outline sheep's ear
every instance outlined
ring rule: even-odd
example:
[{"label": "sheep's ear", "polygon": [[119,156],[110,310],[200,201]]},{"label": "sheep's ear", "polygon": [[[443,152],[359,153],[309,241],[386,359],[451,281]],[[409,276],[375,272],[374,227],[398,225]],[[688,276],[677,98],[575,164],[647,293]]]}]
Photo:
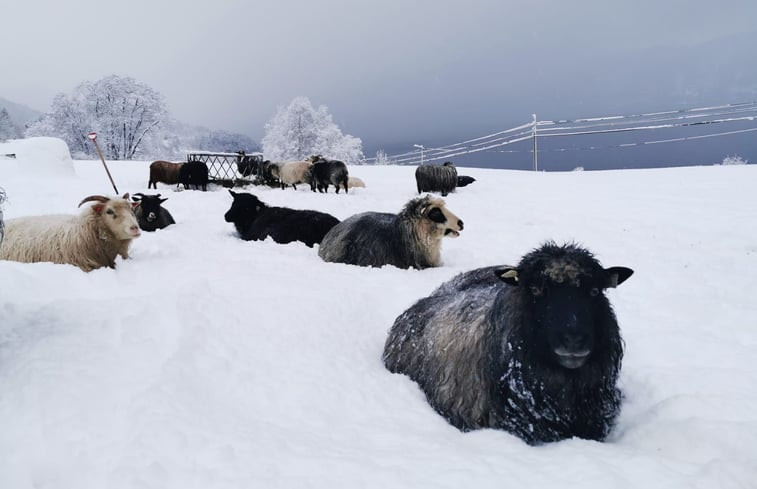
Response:
[{"label": "sheep's ear", "polygon": [[229,192],[232,197],[235,197],[237,194],[233,191],[229,189]]},{"label": "sheep's ear", "polygon": [[504,282],[510,285],[517,286],[519,285],[519,272],[516,267],[508,266],[495,268],[494,272],[497,277]]},{"label": "sheep's ear", "polygon": [[168,198],[161,198],[163,199],[159,199],[159,201],[161,204],[168,200]]},{"label": "sheep's ear", "polygon": [[123,199],[128,201],[129,199],[130,194],[128,192],[124,194],[123,195],[122,197]]},{"label": "sheep's ear", "polygon": [[616,287],[622,283],[630,277],[634,273],[632,269],[624,267],[612,267],[605,269],[607,274],[607,281],[605,285],[606,288],[612,288]]}]

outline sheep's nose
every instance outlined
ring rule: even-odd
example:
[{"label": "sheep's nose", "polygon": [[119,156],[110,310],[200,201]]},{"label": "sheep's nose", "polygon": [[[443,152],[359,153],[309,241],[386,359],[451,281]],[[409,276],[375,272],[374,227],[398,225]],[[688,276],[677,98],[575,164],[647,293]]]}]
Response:
[{"label": "sheep's nose", "polygon": [[578,349],[584,347],[587,339],[587,335],[580,333],[565,333],[562,338],[564,346],[569,349]]},{"label": "sheep's nose", "polygon": [[462,220],[458,220],[458,223],[457,223],[460,230],[463,230],[464,228],[464,224]]}]

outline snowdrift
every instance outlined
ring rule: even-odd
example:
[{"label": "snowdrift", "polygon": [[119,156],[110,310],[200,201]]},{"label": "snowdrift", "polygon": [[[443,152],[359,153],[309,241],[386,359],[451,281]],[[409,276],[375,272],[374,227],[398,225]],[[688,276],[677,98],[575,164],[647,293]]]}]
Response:
[{"label": "snowdrift", "polygon": [[[378,488],[501,487],[749,488],[757,479],[757,303],[752,296],[757,287],[757,228],[754,224],[757,166],[746,165],[596,172],[538,173],[465,168],[478,181],[446,197],[448,208],[466,222],[460,238],[443,241],[443,267],[425,270],[373,269],[324,262],[302,243],[243,242],[222,218],[232,199],[225,189],[173,192],[173,187],[158,185],[177,224],[134,240],[131,259],[87,274],[69,265],[0,263],[0,487],[17,489],[55,487],[104,488],[374,487]],[[606,444],[574,439],[535,448],[502,431],[459,432],[432,410],[413,381],[385,370],[380,357],[389,326],[405,308],[457,273],[481,266],[516,262],[523,254],[547,239],[578,242],[590,248],[605,266],[625,265],[637,272],[623,287],[609,292],[627,346],[620,383],[625,395],[619,422]],[[268,204],[322,210],[343,219],[362,211],[395,212],[416,193],[412,167],[350,167],[369,186],[341,194],[247,187]],[[0,178],[9,198],[4,217],[74,211],[81,197],[112,190],[99,161],[75,161],[71,178],[38,178],[33,185],[6,167]],[[148,192],[148,162],[113,162],[108,165],[121,192]]]}]

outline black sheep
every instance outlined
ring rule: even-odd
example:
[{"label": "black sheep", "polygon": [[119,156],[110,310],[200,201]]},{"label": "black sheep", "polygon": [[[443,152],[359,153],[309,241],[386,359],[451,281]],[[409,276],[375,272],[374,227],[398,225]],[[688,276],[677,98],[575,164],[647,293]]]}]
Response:
[{"label": "black sheep", "polygon": [[161,198],[160,194],[154,195],[145,195],[141,193],[137,193],[131,198],[134,202],[138,203],[134,210],[138,224],[141,230],[149,232],[164,228],[176,222],[168,210],[161,206],[168,198]]},{"label": "black sheep", "polygon": [[199,161],[191,161],[183,164],[179,169],[179,176],[178,183],[183,184],[185,189],[189,189],[190,184],[196,188],[202,188],[203,192],[207,190],[207,184],[209,180],[207,165],[203,162]]},{"label": "black sheep", "polygon": [[310,169],[308,179],[310,183],[312,192],[318,189],[319,192],[328,192],[329,184],[335,185],[337,195],[342,186],[347,194],[348,190],[348,182],[349,174],[345,163],[337,160],[330,160],[318,155],[310,158],[313,163]]},{"label": "black sheep", "polygon": [[281,207],[271,207],[260,201],[256,196],[246,193],[236,193],[228,190],[234,199],[230,208],[225,215],[225,220],[234,224],[242,240],[264,240],[270,236],[275,242],[283,244],[295,241],[301,241],[311,248],[315,243],[320,243],[326,233],[340,221],[336,218],[329,214],[311,210],[298,210]]},{"label": "black sheep", "polygon": [[457,180],[457,187],[464,187],[476,181],[473,177],[465,175],[458,175]]},{"label": "black sheep", "polygon": [[237,151],[237,161],[236,163],[238,172],[244,177],[248,177],[251,175],[257,175],[261,174],[260,168],[262,167],[263,159],[263,154],[257,153],[248,155],[243,151]]},{"label": "black sheep", "polygon": [[603,268],[589,251],[572,244],[562,246],[547,243],[523,257],[517,267],[486,267],[460,274],[417,302],[395,320],[386,342],[383,358],[389,371],[406,374],[420,385],[431,405],[453,425],[464,431],[481,428],[503,429],[518,436],[531,445],[575,437],[602,441],[609,432],[620,409],[621,394],[616,386],[623,353],[623,345],[615,315],[603,290],[624,282],[633,272],[625,267]]}]

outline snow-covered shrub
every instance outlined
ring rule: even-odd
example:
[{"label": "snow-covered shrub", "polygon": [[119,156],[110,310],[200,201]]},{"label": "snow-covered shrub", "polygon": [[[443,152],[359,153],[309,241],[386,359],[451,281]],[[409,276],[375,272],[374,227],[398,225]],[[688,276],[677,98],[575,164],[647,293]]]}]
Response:
[{"label": "snow-covered shrub", "polygon": [[736,155],[731,156],[729,155],[724,158],[721,163],[723,165],[744,165],[748,163],[748,161],[744,159],[740,156]]}]

